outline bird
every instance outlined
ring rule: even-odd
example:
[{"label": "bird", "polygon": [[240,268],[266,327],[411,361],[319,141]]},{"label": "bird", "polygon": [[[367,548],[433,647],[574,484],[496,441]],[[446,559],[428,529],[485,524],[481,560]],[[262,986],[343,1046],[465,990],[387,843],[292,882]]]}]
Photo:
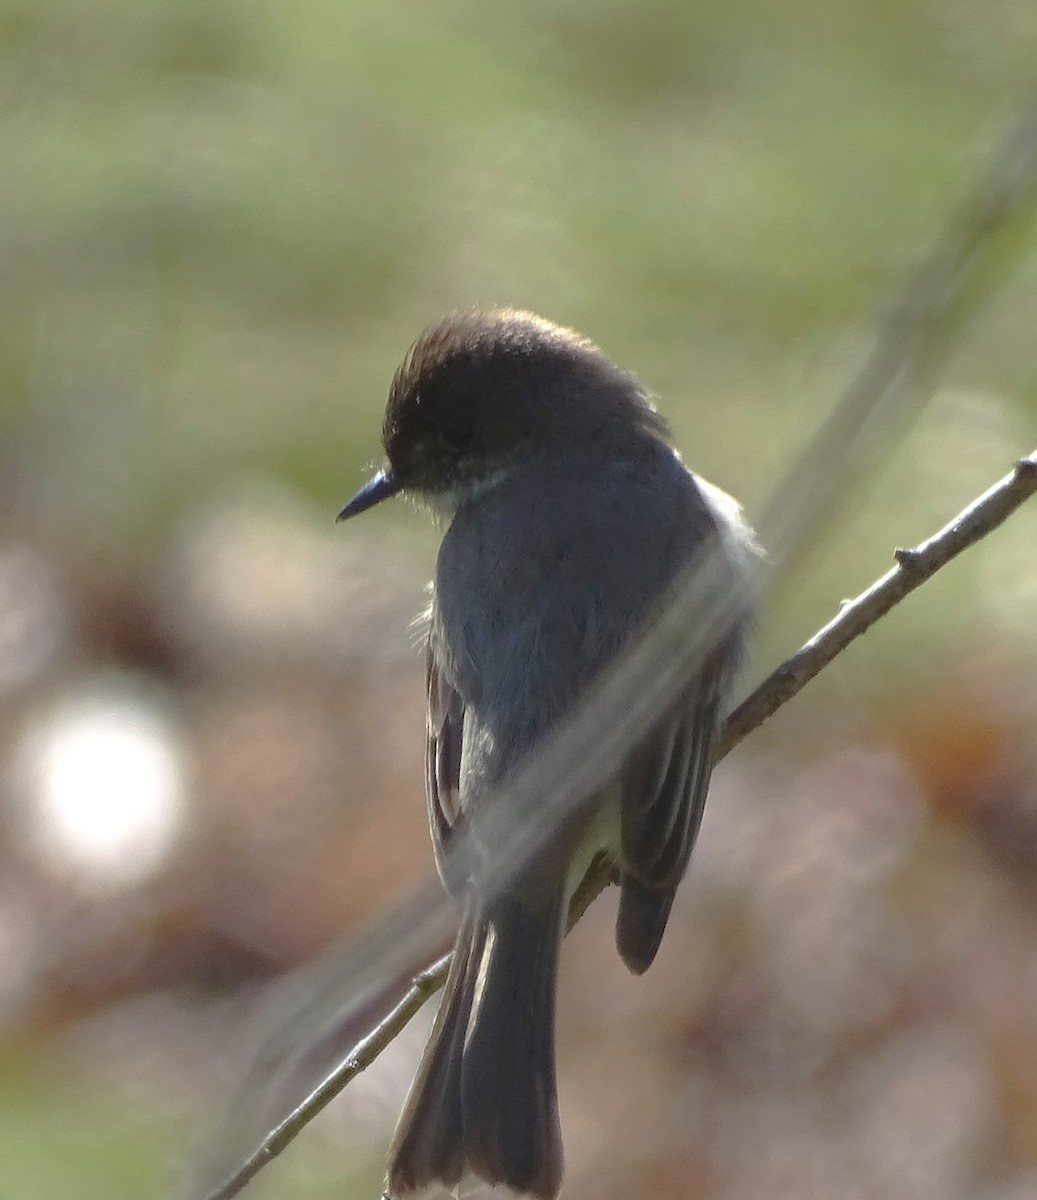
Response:
[{"label": "bird", "polygon": [[[389,1149],[386,1194],[399,1200],[437,1188],[454,1190],[471,1177],[543,1200],[554,1200],[562,1186],[563,1156],[555,1066],[555,988],[570,902],[592,865],[609,864],[621,886],[614,940],[628,970],[642,974],[654,960],[698,831],[717,745],[752,622],[751,573],[757,545],[736,501],[686,468],[648,390],[584,336],[531,313],[507,308],[451,313],[421,333],[391,380],[382,434],[384,465],[338,514],[345,521],[400,493],[428,510],[443,531],[425,626],[427,818],[440,877],[460,909],[459,929],[438,1013]],[[481,879],[471,857],[451,858],[451,848],[479,836],[480,822],[507,803],[507,776],[574,712],[592,684],[647,627],[689,565],[710,553],[719,561],[731,610],[724,627],[670,705],[627,753],[620,768],[560,824],[528,862],[517,863],[496,886]],[[535,822],[536,809],[509,816]]]}]

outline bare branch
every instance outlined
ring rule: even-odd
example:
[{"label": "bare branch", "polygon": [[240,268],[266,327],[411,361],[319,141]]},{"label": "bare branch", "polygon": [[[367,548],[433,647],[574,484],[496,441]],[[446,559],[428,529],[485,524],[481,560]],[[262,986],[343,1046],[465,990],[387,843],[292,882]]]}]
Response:
[{"label": "bare branch", "polygon": [[721,757],[796,694],[837,655],[902,600],[956,556],[996,528],[1037,490],[1037,452],[1017,462],[1015,470],[990,488],[937,533],[913,549],[895,551],[896,565],[858,597],[842,606],[839,614],[776,670],[730,716],[719,747]]},{"label": "bare branch", "polygon": [[226,1181],[210,1193],[206,1200],[230,1200],[240,1192],[262,1168],[279,1155],[312,1120],[359,1074],[374,1062],[382,1052],[399,1034],[420,1010],[426,1000],[443,986],[449,966],[451,955],[446,954],[414,977],[406,993],[386,1015],[353,1049],[335,1070],[328,1076],[264,1137],[262,1141]]}]

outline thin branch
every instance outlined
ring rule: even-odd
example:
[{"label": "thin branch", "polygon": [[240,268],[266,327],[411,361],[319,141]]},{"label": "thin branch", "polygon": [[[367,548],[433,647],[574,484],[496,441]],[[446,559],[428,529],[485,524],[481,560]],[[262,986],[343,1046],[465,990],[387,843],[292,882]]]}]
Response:
[{"label": "thin branch", "polygon": [[355,1077],[372,1064],[421,1009],[427,999],[436,993],[444,984],[451,957],[448,953],[415,976],[405,994],[390,1011],[353,1049],[337,1068],[297,1105],[295,1109],[267,1134],[259,1145],[240,1165],[228,1179],[208,1195],[207,1200],[229,1200],[240,1193],[256,1174],[281,1153],[302,1131]]},{"label": "thin branch", "polygon": [[941,530],[915,548],[895,551],[896,565],[858,597],[842,606],[838,615],[766,679],[729,717],[721,742],[721,757],[790,699],[844,649],[902,600],[961,552],[994,530],[1037,490],[1037,451],[1017,463],[1016,468],[963,510]]},{"label": "thin branch", "polygon": [[[842,607],[839,614],[766,679],[730,716],[722,737],[718,757],[722,757],[796,694],[846,647],[952,559],[996,529],[1037,490],[1037,450],[934,535],[913,549],[895,551],[896,565],[859,596]],[[261,1143],[226,1181],[208,1194],[206,1200],[231,1200],[271,1160],[280,1154],[301,1131],[355,1077],[379,1056],[445,981],[450,961],[449,953],[415,976],[408,990],[387,1015],[355,1047],[345,1060],[263,1139]],[[605,865],[580,887],[571,912],[570,927],[611,879],[611,867]]]}]

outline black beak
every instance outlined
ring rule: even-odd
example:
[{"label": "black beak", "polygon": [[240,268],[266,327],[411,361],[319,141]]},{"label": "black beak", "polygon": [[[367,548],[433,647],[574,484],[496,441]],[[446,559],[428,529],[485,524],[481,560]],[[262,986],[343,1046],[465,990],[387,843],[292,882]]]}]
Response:
[{"label": "black beak", "polygon": [[345,505],[336,518],[338,522],[344,521],[369,509],[379,502],[396,494],[401,490],[402,485],[395,477],[390,467],[379,472],[361,488],[359,492]]}]

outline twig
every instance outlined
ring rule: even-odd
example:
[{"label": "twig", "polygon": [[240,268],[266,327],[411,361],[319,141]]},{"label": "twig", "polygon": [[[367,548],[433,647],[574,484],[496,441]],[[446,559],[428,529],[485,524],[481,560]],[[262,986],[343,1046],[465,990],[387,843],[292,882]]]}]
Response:
[{"label": "twig", "polygon": [[[896,565],[859,596],[842,607],[840,613],[759,685],[728,719],[717,756],[722,757],[797,693],[848,645],[951,560],[999,526],[1037,490],[1037,450],[935,534],[913,549],[895,551]],[[357,1075],[376,1059],[445,981],[450,959],[449,953],[415,976],[408,990],[387,1015],[356,1046],[346,1059],[261,1141],[259,1146],[221,1186],[210,1192],[206,1200],[230,1200],[312,1120]],[[610,867],[604,866],[580,888],[574,921],[610,880]]]},{"label": "twig", "polygon": [[960,553],[996,528],[1037,490],[1037,451],[1017,463],[1016,468],[958,514],[949,524],[915,548],[895,551],[896,565],[858,597],[842,606],[838,615],[784,662],[731,714],[720,742],[721,757],[790,699],[842,651],[904,598]]},{"label": "twig", "polygon": [[407,991],[385,1017],[358,1043],[344,1060],[272,1130],[224,1183],[208,1194],[207,1200],[229,1200],[240,1192],[260,1170],[281,1153],[295,1138],[355,1077],[372,1064],[418,1012],[428,998],[437,992],[444,982],[451,957],[448,953],[414,977]]}]

